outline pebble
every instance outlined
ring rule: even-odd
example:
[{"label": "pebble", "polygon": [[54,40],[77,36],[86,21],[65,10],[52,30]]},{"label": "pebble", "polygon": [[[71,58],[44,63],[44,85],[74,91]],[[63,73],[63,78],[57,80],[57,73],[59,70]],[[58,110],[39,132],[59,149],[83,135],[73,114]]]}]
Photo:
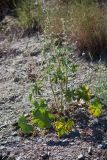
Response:
[{"label": "pebble", "polygon": [[7,141],[4,141],[0,142],[1,145],[3,145],[7,144]]},{"label": "pebble", "polygon": [[16,160],[14,154],[10,154],[10,157],[9,155],[8,160]]},{"label": "pebble", "polygon": [[96,147],[99,149],[103,148],[102,147],[102,144],[100,144]]},{"label": "pebble", "polygon": [[98,147],[100,149],[107,149],[107,143],[102,143],[104,144],[99,144]]},{"label": "pebble", "polygon": [[0,129],[5,128],[6,128],[7,124],[3,124],[5,125],[1,125],[0,128]]},{"label": "pebble", "polygon": [[107,149],[107,143],[104,143],[103,145],[103,149]]},{"label": "pebble", "polygon": [[14,127],[18,126],[18,122],[15,122],[11,125]]},{"label": "pebble", "polygon": [[40,50],[36,50],[38,51],[31,52],[30,55],[31,56],[38,56],[36,55],[40,54]]},{"label": "pebble", "polygon": [[23,158],[20,156],[15,159],[17,160],[21,160]]},{"label": "pebble", "polygon": [[76,143],[78,145],[82,144],[80,143],[82,142],[78,140]]},{"label": "pebble", "polygon": [[72,146],[76,143],[72,142],[68,144],[72,145],[70,146]]},{"label": "pebble", "polygon": [[43,160],[48,160],[49,158],[49,153],[45,153],[47,154],[41,155],[42,159]]},{"label": "pebble", "polygon": [[98,119],[96,118],[92,120],[91,119],[90,125],[93,126],[93,125],[96,126],[98,125]]},{"label": "pebble", "polygon": [[21,80],[17,77],[15,77],[14,80],[14,82],[19,82]]},{"label": "pebble", "polygon": [[[2,145],[0,146],[0,150],[2,150],[6,148],[4,147],[6,146]],[[0,152],[0,154],[1,154],[1,153]]]},{"label": "pebble", "polygon": [[6,160],[8,157],[8,155],[7,154],[3,154],[2,156],[2,160]]},{"label": "pebble", "polygon": [[2,160],[2,154],[0,152],[0,160]]},{"label": "pebble", "polygon": [[16,131],[11,134],[13,136],[17,136],[17,132]]},{"label": "pebble", "polygon": [[92,147],[89,147],[88,150],[88,154],[91,155],[92,155]]},{"label": "pebble", "polygon": [[85,160],[84,156],[85,155],[81,154],[78,156],[78,160]]},{"label": "pebble", "polygon": [[0,135],[0,139],[4,138],[3,137],[3,135]]}]

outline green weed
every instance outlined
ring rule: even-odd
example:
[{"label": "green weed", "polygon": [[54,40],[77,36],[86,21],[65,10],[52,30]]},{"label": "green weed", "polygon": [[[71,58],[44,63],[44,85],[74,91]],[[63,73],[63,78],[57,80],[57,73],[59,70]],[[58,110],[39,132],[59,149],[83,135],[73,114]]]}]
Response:
[{"label": "green weed", "polygon": [[37,25],[36,17],[35,12],[36,14],[35,9],[35,0],[30,0],[32,1],[26,0],[19,0],[18,4],[17,5],[16,13],[18,17],[20,25],[25,29],[31,28],[29,29],[32,29],[35,25],[36,23]]},{"label": "green weed", "polygon": [[[69,133],[72,129],[74,125],[74,120],[71,118],[74,113],[71,107],[72,113],[68,112],[68,118],[66,115],[66,111],[76,102],[77,106],[79,107],[80,102],[82,107],[88,106],[87,111],[94,117],[99,117],[102,113],[102,105],[99,101],[98,99],[94,100],[92,100],[91,93],[89,87],[86,85],[81,85],[77,88],[73,88],[69,85],[71,81],[71,77],[74,77],[76,73],[78,66],[77,64],[73,63],[71,59],[69,57],[71,53],[69,49],[69,44],[66,43],[62,45],[64,46],[57,45],[56,47],[55,42],[46,39],[43,42],[42,56],[43,60],[42,66],[42,70],[40,78],[34,85],[29,95],[29,100],[30,102],[34,107],[31,114],[31,124],[33,123],[36,127],[42,130],[47,129],[53,128],[56,132],[59,137],[61,137]],[[30,131],[30,127],[25,118],[24,119],[23,116],[19,119],[19,125],[23,133],[27,134],[32,132],[32,127]],[[53,103],[53,105],[51,104],[49,100],[48,102],[44,94],[45,91],[46,93],[46,84],[48,84],[48,89],[52,92],[49,92],[48,97]],[[84,106],[81,102],[81,99],[84,103]],[[50,48],[48,48],[49,46],[50,44]]]}]

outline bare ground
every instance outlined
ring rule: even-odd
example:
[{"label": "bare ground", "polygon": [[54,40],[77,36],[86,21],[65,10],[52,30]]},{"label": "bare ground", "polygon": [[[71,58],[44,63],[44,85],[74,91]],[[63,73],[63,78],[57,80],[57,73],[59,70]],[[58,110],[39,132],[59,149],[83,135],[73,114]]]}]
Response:
[{"label": "bare ground", "polygon": [[[107,118],[106,114],[99,120],[93,120],[92,118],[87,122],[89,126],[90,130],[86,131],[87,126],[84,125],[82,126],[78,123],[76,127],[70,135],[64,138],[60,139],[53,133],[43,136],[39,136],[27,138],[21,136],[14,130],[13,123],[18,120],[19,116],[23,113],[28,113],[32,108],[28,101],[28,94],[31,86],[38,75],[38,69],[41,62],[40,54],[40,43],[36,36],[30,38],[26,37],[21,39],[17,41],[9,42],[1,38],[0,45],[0,159],[3,160],[35,160],[43,160],[47,159],[52,160],[77,160],[81,159],[86,160],[107,160]],[[95,70],[94,66],[82,61],[74,57],[74,59],[79,62],[80,68],[77,75],[76,83],[85,81],[86,82],[88,81],[87,76],[90,80],[90,75],[95,76],[93,72]]]}]

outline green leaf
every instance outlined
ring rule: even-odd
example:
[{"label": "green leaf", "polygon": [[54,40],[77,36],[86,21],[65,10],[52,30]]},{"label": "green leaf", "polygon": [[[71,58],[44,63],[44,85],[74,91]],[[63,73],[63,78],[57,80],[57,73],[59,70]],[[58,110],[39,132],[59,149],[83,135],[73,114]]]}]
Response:
[{"label": "green leaf", "polygon": [[32,93],[30,93],[28,97],[28,98],[31,103],[32,99]]},{"label": "green leaf", "polygon": [[33,130],[33,129],[32,125],[28,124],[28,122],[25,116],[23,115],[19,118],[18,123],[19,127],[20,127],[22,132],[25,134],[29,135]]},{"label": "green leaf", "polygon": [[51,55],[50,59],[49,57],[49,62],[52,63],[56,63],[56,57],[53,55]]},{"label": "green leaf", "polygon": [[42,97],[40,100],[40,107],[46,107],[47,105],[45,102],[45,101]]},{"label": "green leaf", "polygon": [[55,83],[56,85],[58,83],[58,79],[57,75],[53,75],[53,78],[52,76],[51,81]]},{"label": "green leaf", "polygon": [[77,89],[75,91],[75,96],[76,96],[78,100],[82,99],[87,102],[88,101],[91,99],[91,94],[88,86],[86,85],[82,85]]},{"label": "green leaf", "polygon": [[49,64],[47,68],[47,74],[51,74],[52,71],[53,73],[54,64]]},{"label": "green leaf", "polygon": [[74,64],[72,64],[71,69],[72,72],[75,73],[77,71],[78,65]]},{"label": "green leaf", "polygon": [[64,135],[69,133],[72,129],[74,125],[74,121],[72,120],[68,120],[66,123],[63,117],[63,120],[61,117],[61,119],[55,122],[55,129],[59,137],[63,136]]},{"label": "green leaf", "polygon": [[42,90],[42,86],[43,86],[41,79],[40,81],[37,81],[33,86],[32,93],[34,94],[35,93],[37,95],[41,95]]},{"label": "green leaf", "polygon": [[65,125],[65,129],[67,133],[71,130],[74,125],[74,121],[72,120],[68,120]]},{"label": "green leaf", "polygon": [[67,102],[71,102],[72,100],[73,98],[74,100],[74,90],[67,89],[67,91],[65,93],[65,97],[67,101]]},{"label": "green leaf", "polygon": [[42,107],[36,109],[35,108],[32,112],[33,121],[32,119],[33,123],[35,123],[39,128],[43,129],[46,128],[50,128],[51,127],[51,123],[54,118],[54,116],[46,109]]},{"label": "green leaf", "polygon": [[67,61],[63,56],[61,60],[63,66],[66,67],[68,67],[68,65]]},{"label": "green leaf", "polygon": [[31,102],[33,106],[38,107],[39,105],[39,104],[36,100],[32,100]]},{"label": "green leaf", "polygon": [[63,73],[60,67],[59,69],[58,67],[57,72],[57,76],[59,79],[60,80],[64,79],[63,78]]},{"label": "green leaf", "polygon": [[97,117],[101,116],[102,112],[102,106],[99,100],[94,100],[89,106],[88,108],[89,112],[93,117]]}]

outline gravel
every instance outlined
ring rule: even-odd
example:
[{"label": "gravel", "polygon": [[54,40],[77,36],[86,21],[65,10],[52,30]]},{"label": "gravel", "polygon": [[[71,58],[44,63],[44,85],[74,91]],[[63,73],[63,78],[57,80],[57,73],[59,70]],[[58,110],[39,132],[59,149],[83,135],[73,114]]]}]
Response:
[{"label": "gravel", "polygon": [[[107,160],[107,154],[106,156],[107,146],[107,128],[104,133],[103,129],[106,125],[106,115],[100,120],[96,120],[90,119],[89,124],[90,129],[93,134],[92,136],[87,134],[82,136],[83,132],[85,129],[78,127],[79,121],[77,125],[78,131],[74,129],[66,138],[58,139],[55,133],[50,133],[44,136],[28,137],[22,137],[17,131],[18,128],[14,128],[16,127],[19,116],[23,113],[29,113],[32,108],[28,101],[28,94],[31,86],[38,75],[39,65],[41,61],[40,52],[40,44],[39,40],[35,37],[26,37],[14,42],[9,43],[11,44],[3,44],[8,42],[4,41],[0,41],[0,160],[5,160],[3,159],[12,160],[71,160],[95,160],[99,159],[102,160]],[[77,77],[74,81],[75,84],[79,84],[77,83],[89,80],[85,77],[91,78],[87,75],[91,75],[95,69],[95,65],[90,67],[90,63],[84,62],[86,61],[81,60],[75,56],[74,59],[79,62],[80,66],[79,71],[78,69]],[[102,127],[102,119],[105,121],[104,127]],[[95,129],[97,131],[94,133]],[[100,134],[98,137],[98,133]]]}]

